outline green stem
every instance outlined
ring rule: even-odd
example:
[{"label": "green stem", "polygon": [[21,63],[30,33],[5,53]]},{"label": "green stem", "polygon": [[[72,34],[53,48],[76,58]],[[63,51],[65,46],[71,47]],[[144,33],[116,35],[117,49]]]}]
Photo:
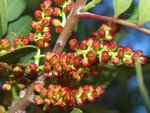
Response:
[{"label": "green stem", "polygon": [[19,98],[19,96],[18,95],[15,87],[12,87],[12,95],[14,100],[18,100]]},{"label": "green stem", "polygon": [[101,0],[93,0],[90,2],[85,6],[84,7],[84,11],[87,11],[93,8],[94,7],[96,7],[94,6],[101,2]]},{"label": "green stem", "polygon": [[146,90],[143,80],[142,68],[141,64],[139,64],[138,62],[136,63],[135,64],[136,68],[135,66],[136,69],[137,79],[139,86],[139,90],[143,99],[144,103],[148,113],[150,113],[150,102],[147,90]]},{"label": "green stem", "polygon": [[64,11],[62,11],[62,27],[64,27],[66,23],[66,15]]},{"label": "green stem", "polygon": [[40,57],[41,51],[39,47],[38,50],[38,51],[35,57],[34,56],[35,60],[35,64],[39,65],[41,56]]}]

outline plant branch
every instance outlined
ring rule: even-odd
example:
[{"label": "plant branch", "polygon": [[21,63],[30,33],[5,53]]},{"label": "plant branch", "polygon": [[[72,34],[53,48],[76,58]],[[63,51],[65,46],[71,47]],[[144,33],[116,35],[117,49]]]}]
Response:
[{"label": "plant branch", "polygon": [[54,47],[53,51],[56,52],[63,52],[61,51],[65,48],[64,47],[66,44],[72,32],[77,24],[79,20],[79,16],[78,13],[79,13],[82,8],[83,10],[84,5],[85,5],[87,0],[76,0],[75,5],[74,5],[72,10],[69,16],[68,17],[67,21],[64,28],[57,41],[55,46]]},{"label": "plant branch", "polygon": [[[72,11],[71,12],[68,18],[64,28],[57,41],[53,50],[55,52],[62,52],[63,49],[72,32],[73,31],[75,26],[78,22],[79,20],[79,16],[77,15],[80,10],[83,9],[84,5],[85,5],[87,0],[76,0],[75,4]],[[43,81],[45,80],[45,78],[43,75],[41,76],[35,81],[30,85],[27,88],[25,92],[25,96],[21,99],[17,100],[19,101],[14,102],[10,108],[8,113],[15,113],[15,112],[20,110],[23,111],[32,101],[30,100],[33,100],[34,96],[34,89],[33,87],[36,82]]]},{"label": "plant branch", "polygon": [[25,92],[25,96],[23,98],[13,102],[8,112],[9,113],[14,113],[18,111],[24,111],[22,110],[26,109],[27,106],[31,103],[32,103],[32,101],[34,97],[34,88],[33,87],[36,82],[38,82],[42,81],[40,82],[44,81],[45,77],[41,75],[38,79],[28,86]]},{"label": "plant branch", "polygon": [[7,64],[2,62],[0,62],[0,67],[1,67],[12,72],[13,72],[13,68]]},{"label": "plant branch", "polygon": [[116,19],[112,17],[105,16],[94,14],[87,12],[79,12],[78,15],[82,18],[89,18],[97,20],[110,21],[117,23],[121,25],[123,25],[129,27],[134,28],[143,32],[147,34],[150,34],[150,30],[140,26],[134,23],[131,23],[124,20],[118,19]]},{"label": "plant branch", "polygon": [[147,90],[146,89],[143,81],[143,77],[141,64],[137,63],[135,63],[136,68],[135,66],[136,69],[137,79],[139,87],[139,90],[143,99],[144,103],[148,113],[150,113],[150,101]]}]

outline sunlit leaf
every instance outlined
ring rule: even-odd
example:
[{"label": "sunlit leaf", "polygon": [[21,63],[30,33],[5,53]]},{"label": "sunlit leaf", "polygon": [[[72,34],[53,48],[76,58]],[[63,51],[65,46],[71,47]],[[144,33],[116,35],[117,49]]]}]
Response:
[{"label": "sunlit leaf", "polygon": [[146,22],[150,21],[150,0],[140,0],[139,3],[139,17],[138,24],[142,24]]},{"label": "sunlit leaf", "polygon": [[132,0],[113,0],[114,8],[114,12],[115,14],[114,15],[116,18],[121,14],[124,12],[131,6]]}]

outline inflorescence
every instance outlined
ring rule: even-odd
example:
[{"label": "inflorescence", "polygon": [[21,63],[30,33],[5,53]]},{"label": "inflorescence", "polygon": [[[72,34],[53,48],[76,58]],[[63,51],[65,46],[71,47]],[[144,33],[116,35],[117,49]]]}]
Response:
[{"label": "inflorescence", "polygon": [[[133,66],[136,61],[142,64],[146,64],[146,58],[142,56],[143,54],[141,50],[135,51],[134,52],[130,46],[124,47],[116,45],[118,44],[114,40],[115,35],[119,32],[121,26],[112,22],[109,22],[108,25],[101,25],[97,32],[92,33],[87,40],[83,40],[80,44],[76,38],[74,38],[69,41],[69,45],[72,52],[68,53],[55,53],[51,51],[47,52],[42,55],[44,59],[44,63],[39,65],[34,63],[28,64],[27,65],[21,64],[15,65],[13,71],[11,78],[3,84],[3,89],[10,91],[12,86],[18,82],[17,86],[18,86],[20,90],[26,87],[27,81],[31,81],[35,79],[39,75],[44,75],[47,81],[52,80],[56,82],[46,85],[40,83],[36,83],[34,86],[37,95],[34,100],[37,105],[44,105],[45,110],[48,106],[53,107],[57,106],[66,109],[64,108],[72,107],[78,105],[83,105],[86,99],[92,102],[105,91],[103,88],[99,86],[88,85],[84,86],[80,86],[77,88],[72,88],[71,86],[73,81],[79,82],[83,79],[85,79],[89,76],[98,76],[101,70],[102,66],[111,64],[116,65],[120,65],[124,64],[127,66]],[[31,24],[35,31],[35,33],[30,33],[26,36],[22,37],[18,36],[14,39],[14,44],[11,46],[9,40],[5,39],[0,39],[0,54],[4,54],[15,49],[16,48],[28,45],[31,42],[35,42],[36,46],[41,49],[50,47],[50,41],[52,37],[51,32],[60,33],[62,31],[66,21],[66,18],[70,11],[72,6],[72,0],[56,0],[53,2],[50,0],[44,0],[44,2],[40,4],[40,10],[36,10],[34,14],[37,20],[38,21],[32,21]],[[54,4],[59,7],[52,7],[52,4]],[[52,30],[52,26],[55,28]]]}]

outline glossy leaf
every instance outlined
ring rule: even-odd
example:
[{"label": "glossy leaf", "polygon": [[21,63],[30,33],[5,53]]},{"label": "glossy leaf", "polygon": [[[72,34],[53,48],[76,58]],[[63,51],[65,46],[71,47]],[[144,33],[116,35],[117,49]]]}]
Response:
[{"label": "glossy leaf", "polygon": [[73,108],[73,110],[69,113],[84,113],[78,108]]},{"label": "glossy leaf", "polygon": [[116,18],[121,14],[123,13],[131,6],[132,0],[113,0],[114,8],[114,12],[115,14],[114,15]]},{"label": "glossy leaf", "polygon": [[14,50],[5,54],[1,55],[0,56],[0,62],[2,62],[10,64],[25,63],[27,63],[31,58],[35,56],[37,52],[37,48],[34,46],[23,46],[25,47],[21,47]]},{"label": "glossy leaf", "polygon": [[30,23],[32,19],[30,16],[24,16],[22,17],[18,20],[12,23],[8,26],[8,33],[13,32],[17,33],[15,34],[18,35],[23,36],[28,34],[32,29],[30,26]]},{"label": "glossy leaf", "polygon": [[0,38],[6,33],[7,27],[7,5],[6,0],[0,0]]},{"label": "glossy leaf", "polygon": [[15,20],[16,19],[22,14],[26,7],[27,3],[27,1],[25,0],[7,0],[8,10],[7,16],[8,14],[8,20],[9,22]]},{"label": "glossy leaf", "polygon": [[142,24],[146,22],[150,21],[150,0],[140,0],[139,3],[139,17],[138,24]]},{"label": "glossy leaf", "polygon": [[6,39],[8,39],[9,40],[11,45],[14,45],[13,40],[15,39],[16,35],[14,32],[10,32],[6,37]]}]

